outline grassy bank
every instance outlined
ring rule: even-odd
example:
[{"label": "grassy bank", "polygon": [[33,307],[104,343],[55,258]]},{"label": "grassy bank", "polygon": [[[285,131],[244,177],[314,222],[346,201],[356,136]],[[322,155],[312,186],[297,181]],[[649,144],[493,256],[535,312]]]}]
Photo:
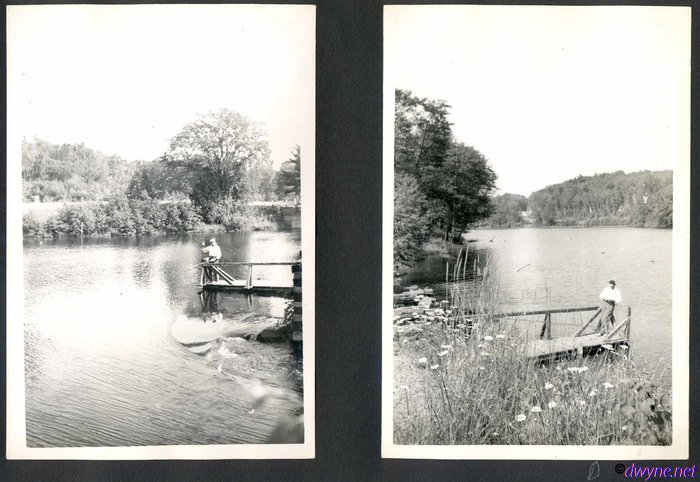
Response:
[{"label": "grassy bank", "polygon": [[[671,443],[671,395],[664,382],[671,374],[656,371],[631,360],[626,349],[603,348],[595,357],[575,358],[544,364],[533,362],[525,357],[526,337],[514,326],[492,318],[496,286],[486,278],[474,290],[466,291],[452,287],[450,309],[427,310],[407,324],[405,319],[395,320],[394,335],[394,440],[397,444],[477,445],[486,444],[605,445],[665,445]],[[485,313],[478,317],[467,313]]]}]

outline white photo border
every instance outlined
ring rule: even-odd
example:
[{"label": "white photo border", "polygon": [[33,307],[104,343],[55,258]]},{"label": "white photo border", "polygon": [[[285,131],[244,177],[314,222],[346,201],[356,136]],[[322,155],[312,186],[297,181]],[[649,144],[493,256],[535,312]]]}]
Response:
[{"label": "white photo border", "polygon": [[[687,459],[689,452],[689,280],[690,258],[690,104],[691,80],[690,76],[691,18],[691,7],[559,6],[429,5],[384,5],[383,174],[382,327],[382,424],[381,446],[382,458],[478,460],[497,459],[522,460],[610,460]],[[686,130],[678,133],[679,139],[687,147],[685,157],[677,159],[673,174],[673,186],[672,287],[672,385],[673,433],[672,444],[668,446],[613,446],[609,445],[587,446],[531,445],[456,445],[448,446],[426,445],[399,445],[394,443],[393,389],[394,385],[393,357],[393,197],[394,175],[394,91],[397,86],[392,75],[392,42],[388,35],[392,14],[403,9],[434,9],[438,8],[502,9],[505,13],[510,8],[542,9],[557,8],[613,9],[640,8],[646,9],[667,8],[683,10],[686,16],[687,48],[687,77],[684,82],[688,100],[686,110],[677,114],[683,117]]]},{"label": "white photo border", "polygon": [[[208,460],[231,459],[311,459],[315,457],[315,236],[316,228],[315,189],[316,9],[315,5],[233,5],[240,8],[306,10],[310,27],[308,38],[310,52],[307,65],[311,70],[310,91],[306,93],[309,99],[309,128],[305,137],[298,142],[302,147],[301,178],[301,241],[303,261],[303,378],[304,442],[299,444],[250,444],[99,447],[33,448],[26,446],[23,310],[23,258],[21,156],[22,133],[13,127],[12,119],[21,114],[21,107],[11,98],[15,87],[8,72],[7,97],[7,114],[8,121],[6,162],[7,168],[7,277],[6,346],[7,358],[6,387],[7,391],[6,430],[6,459],[64,460]],[[161,8],[178,7],[202,8],[208,5],[134,5],[130,6],[106,5],[99,8]],[[13,9],[28,8],[23,6],[8,6],[6,10],[9,21]],[[8,42],[8,65],[11,65],[11,43]],[[77,5],[66,5],[70,8],[81,8]]]}]

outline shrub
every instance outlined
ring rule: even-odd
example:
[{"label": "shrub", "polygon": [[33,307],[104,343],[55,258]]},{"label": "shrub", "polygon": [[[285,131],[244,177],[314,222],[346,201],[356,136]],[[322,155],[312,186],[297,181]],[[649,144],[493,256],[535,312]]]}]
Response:
[{"label": "shrub", "polygon": [[23,236],[28,237],[43,237],[47,236],[46,228],[45,224],[37,219],[36,216],[31,213],[23,214]]}]

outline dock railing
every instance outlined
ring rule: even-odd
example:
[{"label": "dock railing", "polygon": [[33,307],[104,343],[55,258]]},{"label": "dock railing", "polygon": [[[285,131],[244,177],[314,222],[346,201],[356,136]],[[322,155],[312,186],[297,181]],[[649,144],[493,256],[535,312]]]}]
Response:
[{"label": "dock railing", "polygon": [[[294,272],[294,267],[302,264],[298,261],[294,262],[232,262],[210,263],[205,262],[201,263],[200,287],[204,287],[209,283],[224,281],[223,286],[239,287],[248,290],[255,288],[253,280],[253,268],[259,266],[291,266]],[[223,269],[225,267],[247,267],[247,274],[245,278],[245,283],[242,284],[242,280],[237,280],[231,275]]]},{"label": "dock railing", "polygon": [[[596,311],[593,315],[579,330],[574,336],[578,337],[583,335],[587,328],[602,315],[602,307],[598,306],[593,306],[589,307],[551,309],[547,310],[522,311],[494,314],[493,318],[500,318],[520,316],[544,315],[544,318],[540,334],[540,339],[552,339],[551,328],[552,323],[551,318],[551,314],[562,313],[570,313],[577,312]],[[631,320],[631,307],[627,307],[627,315],[625,319],[614,327],[612,331],[607,334],[607,338],[611,338],[615,335],[617,335],[624,329],[624,337],[629,340]]]}]

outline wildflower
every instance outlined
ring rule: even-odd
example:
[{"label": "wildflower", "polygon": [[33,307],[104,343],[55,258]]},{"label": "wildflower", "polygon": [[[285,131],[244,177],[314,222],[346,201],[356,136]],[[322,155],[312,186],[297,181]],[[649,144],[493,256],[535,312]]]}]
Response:
[{"label": "wildflower", "polygon": [[544,390],[549,390],[553,388],[554,386],[554,385],[548,382],[546,382],[544,388],[546,389]]},{"label": "wildflower", "polygon": [[479,366],[480,371],[481,370],[485,370],[485,367],[481,366]]},{"label": "wildflower", "polygon": [[490,354],[488,352],[482,351],[481,350],[480,355],[481,355],[485,357],[490,356]]},{"label": "wildflower", "polygon": [[534,413],[538,413],[542,412],[540,406],[534,406],[529,410]]},{"label": "wildflower", "polygon": [[608,382],[604,382],[603,386],[607,389],[614,388],[614,385],[613,385]]},{"label": "wildflower", "polygon": [[561,369],[561,366],[558,366],[557,365],[556,370],[561,371],[562,367]]},{"label": "wildflower", "polygon": [[442,350],[443,349],[447,349],[446,350],[452,349],[452,345],[450,344],[448,345],[441,345]]},{"label": "wildflower", "polygon": [[479,344],[478,346],[477,344],[477,348],[482,348],[483,346],[483,344]]},{"label": "wildflower", "polygon": [[609,351],[613,351],[614,349],[612,345],[610,344],[605,344],[601,345],[601,347]]},{"label": "wildflower", "polygon": [[505,335],[501,334],[499,334],[495,336],[497,337],[495,338],[500,339],[505,339]]},{"label": "wildflower", "polygon": [[587,403],[583,400],[581,400],[579,401],[580,405],[585,406],[586,404]]},{"label": "wildflower", "polygon": [[554,401],[550,401],[548,404],[548,408],[553,408],[557,406],[557,403]]},{"label": "wildflower", "polygon": [[587,366],[583,366],[579,368],[579,372],[581,372],[579,373],[587,371],[589,368]]},{"label": "wildflower", "polygon": [[567,368],[567,370],[572,373],[577,373],[579,372],[579,368],[577,367],[571,367]]},{"label": "wildflower", "polygon": [[517,415],[516,420],[518,422],[522,422],[526,420],[526,415],[522,414],[518,414],[520,415]]},{"label": "wildflower", "polygon": [[438,364],[434,365],[431,365],[430,368],[432,370],[437,370],[435,369],[439,368],[440,365]]},{"label": "wildflower", "polygon": [[487,341],[492,341],[494,338],[492,336],[486,335],[485,337],[484,335],[484,340]]},{"label": "wildflower", "polygon": [[448,354],[448,350],[444,350],[440,352],[439,351],[438,356],[442,357]]},{"label": "wildflower", "polygon": [[418,359],[418,363],[421,365],[426,365],[427,363],[427,358],[425,357],[421,357],[423,358]]},{"label": "wildflower", "polygon": [[597,392],[594,388],[588,395],[588,397],[593,397],[597,395]]},{"label": "wildflower", "polygon": [[493,436],[497,436],[500,434],[497,432],[493,432],[492,436],[493,434]]}]

